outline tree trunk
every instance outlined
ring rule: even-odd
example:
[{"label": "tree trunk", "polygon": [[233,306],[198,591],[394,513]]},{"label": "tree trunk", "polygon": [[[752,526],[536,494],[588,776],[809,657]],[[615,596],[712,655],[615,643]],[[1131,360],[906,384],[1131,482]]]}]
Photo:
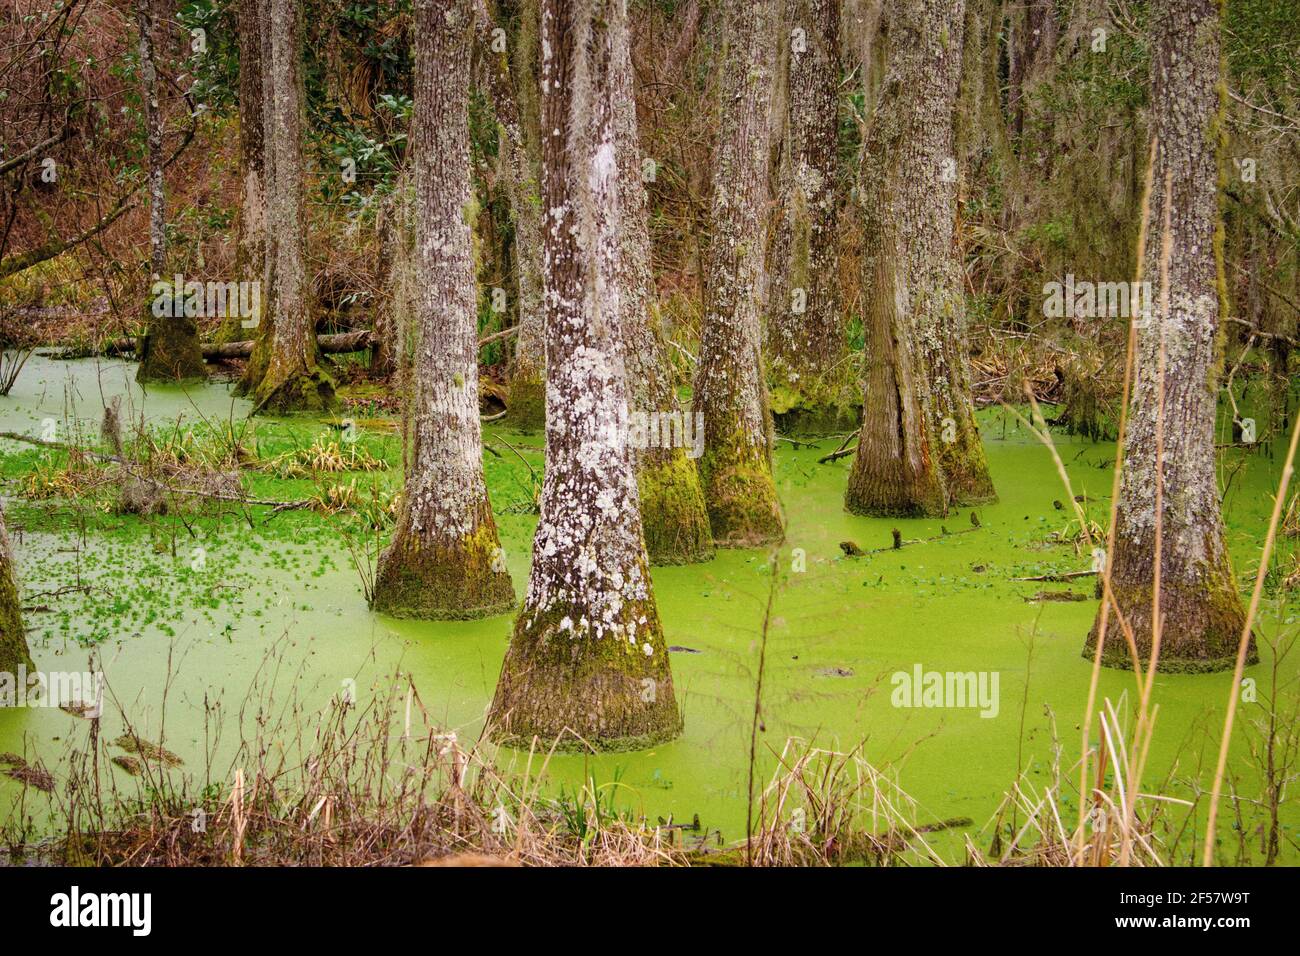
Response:
[{"label": "tree trunk", "polygon": [[651,585],[637,499],[635,475],[625,436],[624,350],[620,326],[621,216],[611,71],[612,46],[626,28],[625,0],[542,0],[542,207],[549,212],[545,230],[547,392],[555,401],[548,407],[545,479],[527,597],[506,656],[490,715],[493,736],[526,747],[536,738],[568,748],[632,749],[647,747],[677,735],[681,727],[666,648]]},{"label": "tree trunk", "polygon": [[268,28],[271,40],[271,65],[264,77],[271,108],[270,136],[273,168],[269,184],[269,231],[275,238],[269,251],[275,258],[269,269],[267,316],[245,378],[243,390],[252,397],[255,414],[279,414],[326,411],[336,405],[332,380],[319,368],[315,332],[313,292],[304,261],[306,222],[304,208],[304,150],[302,133],[304,98],[301,64],[302,0],[272,0]]},{"label": "tree trunk", "polygon": [[473,36],[473,0],[419,0],[416,7],[415,124],[414,164],[416,197],[419,339],[415,359],[411,462],[393,540],[378,561],[372,607],[382,612],[425,619],[466,619],[502,613],[514,606],[514,591],[505,563],[484,480],[478,398],[476,289],[470,225],[463,214],[470,200],[467,49]]},{"label": "tree trunk", "polygon": [[781,186],[776,234],[770,255],[771,271],[766,342],[774,411],[786,432],[821,433],[857,426],[855,367],[849,360],[837,285],[838,137],[840,9],[836,0],[791,0],[784,46],[788,60],[787,93],[780,119],[785,131],[780,174]]},{"label": "tree trunk", "polygon": [[704,317],[694,393],[704,421],[704,450],[699,462],[713,536],[719,547],[756,547],[781,541],[784,534],[771,466],[772,422],[760,351],[761,302],[770,135],[769,116],[776,20],[773,0],[756,3],[728,0],[725,9],[719,130],[713,165],[712,233],[706,261]]},{"label": "tree trunk", "polygon": [[[612,81],[622,220],[621,276],[620,283],[629,420],[646,426],[634,449],[642,521],[649,559],[655,565],[697,563],[713,557],[713,541],[693,449],[685,440],[698,434],[692,421],[682,418],[683,413],[656,318],[656,298],[652,270],[646,194],[642,178],[630,31],[619,31],[614,37]],[[660,425],[651,433],[650,422]],[[680,419],[682,428],[672,430]]]},{"label": "tree trunk", "polygon": [[12,565],[12,550],[5,526],[2,503],[0,503],[0,675],[15,675],[20,665],[32,668],[32,664],[21,613],[21,604]]},{"label": "tree trunk", "polygon": [[925,356],[920,343],[924,312],[942,299],[949,276],[950,251],[940,237],[951,234],[928,219],[937,214],[932,193],[941,187],[945,156],[935,154],[933,125],[947,123],[951,140],[950,114],[934,103],[925,74],[941,70],[940,59],[954,55],[943,48],[942,25],[935,22],[931,0],[907,0],[892,9],[890,25],[890,67],[882,88],[863,158],[860,193],[864,223],[863,287],[866,370],[863,424],[846,494],[846,508],[853,513],[871,515],[940,515],[946,511],[947,489],[935,446],[931,390],[927,387]]},{"label": "tree trunk", "polygon": [[[1143,278],[1151,282],[1156,302],[1149,320],[1139,321],[1135,376],[1126,435],[1110,585],[1144,659],[1151,649],[1157,521],[1161,527],[1159,613],[1163,620],[1159,667],[1163,672],[1232,669],[1245,615],[1226,551],[1215,469],[1214,429],[1218,386],[1216,352],[1224,290],[1219,229],[1217,145],[1222,123],[1219,5],[1212,0],[1157,0],[1150,13],[1152,36],[1151,110],[1153,133],[1158,142],[1153,173],[1150,218],[1143,258]],[[1113,666],[1132,666],[1126,643],[1113,612],[1109,617],[1102,659]],[[1089,635],[1087,656],[1094,652],[1100,618]],[[1162,500],[1157,518],[1156,498],[1158,481]],[[1162,251],[1167,239],[1167,268]]]},{"label": "tree trunk", "polygon": [[[484,55],[498,57],[490,68],[494,103],[506,150],[510,205],[514,227],[513,256],[516,266],[518,329],[510,373],[507,422],[516,428],[529,432],[541,430],[545,423],[544,342],[542,294],[542,217],[539,182],[540,150],[539,95],[537,86],[539,13],[538,0],[524,0],[519,5],[519,28],[513,40],[513,57],[494,53],[489,45]],[[495,22],[485,14],[488,23]]]},{"label": "tree trunk", "polygon": [[[150,243],[151,299],[154,295],[153,284],[159,281],[166,270],[165,202],[163,137],[164,119],[160,104],[155,53],[156,13],[153,0],[136,0],[142,94],[147,132],[148,164],[148,188],[150,200]],[[136,380],[142,383],[187,382],[205,380],[207,371],[201,354],[196,322],[168,298],[168,308],[161,309],[152,304],[146,309],[146,328]]]},{"label": "tree trunk", "polygon": [[[241,194],[236,243],[236,278],[240,281],[263,282],[267,244],[267,207],[265,155],[262,40],[268,25],[257,0],[240,0],[238,7],[238,31],[240,66],[239,82],[240,166]],[[260,321],[260,315],[249,317],[235,314],[222,323],[218,335],[218,342],[240,341],[246,337],[245,320],[251,320],[250,328],[255,328]]]},{"label": "tree trunk", "polygon": [[907,145],[917,165],[904,171],[914,213],[908,224],[909,264],[902,281],[921,293],[913,299],[913,319],[925,365],[932,428],[938,440],[935,449],[944,474],[950,503],[967,505],[996,501],[975,415],[971,391],[965,310],[964,267],[955,238],[957,215],[957,153],[954,125],[961,73],[966,0],[924,0],[915,7],[922,60],[909,60],[914,84],[905,97],[909,109],[915,111],[913,141]]}]

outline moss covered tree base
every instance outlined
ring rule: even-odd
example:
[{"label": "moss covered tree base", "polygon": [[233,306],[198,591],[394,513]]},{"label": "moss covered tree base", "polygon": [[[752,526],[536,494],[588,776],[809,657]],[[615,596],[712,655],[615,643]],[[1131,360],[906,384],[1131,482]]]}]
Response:
[{"label": "moss covered tree base", "polygon": [[27,642],[21,612],[21,605],[11,566],[9,542],[3,521],[3,512],[0,510],[0,674],[16,674],[21,665],[29,669],[34,669]]},{"label": "moss covered tree base", "polygon": [[400,532],[381,556],[378,564],[371,606],[374,610],[397,617],[427,620],[470,620],[506,613],[516,605],[511,578],[503,563],[495,529],[481,528],[456,547],[430,545],[411,532]]},{"label": "moss covered tree base", "polygon": [[710,456],[707,451],[702,459],[701,474],[710,525],[715,545],[724,548],[751,548],[777,544],[784,540],[784,529],[773,477],[761,450],[755,449],[752,455],[738,457]]},{"label": "moss covered tree base", "polygon": [[206,381],[207,371],[194,322],[167,319],[168,325],[160,328],[151,328],[144,338],[141,350],[141,362],[136,373],[136,382],[143,384],[179,384]]},{"label": "moss covered tree base", "polygon": [[519,373],[511,381],[505,421],[512,427],[524,432],[538,432],[545,428],[545,384],[540,374],[530,375]]},{"label": "moss covered tree base", "polygon": [[318,368],[279,375],[269,370],[250,395],[254,404],[254,414],[277,416],[297,414],[317,414],[333,410],[337,405],[333,382],[330,377]]},{"label": "moss covered tree base", "polygon": [[[1205,673],[1234,669],[1241,635],[1245,624],[1245,613],[1238,593],[1227,574],[1212,575],[1213,587],[1182,587],[1170,582],[1162,582],[1160,608],[1164,620],[1157,671],[1161,673]],[[1136,585],[1113,579],[1112,588],[1133,636],[1143,668],[1149,662],[1152,642],[1151,621],[1151,581]],[[1102,661],[1106,667],[1132,670],[1132,653],[1112,608],[1108,618]],[[1100,618],[1100,608],[1085,645],[1083,656],[1091,660],[1095,655]],[[1252,634],[1247,656],[1247,664],[1259,663],[1257,649]]]},{"label": "moss covered tree base", "polygon": [[783,435],[799,438],[810,438],[854,431],[860,426],[862,406],[847,402],[842,404],[827,404],[807,406],[798,405],[781,412],[774,412],[774,419],[777,430]]},{"label": "moss covered tree base", "polygon": [[653,602],[632,601],[622,607],[622,633],[605,632],[598,635],[589,620],[596,616],[583,607],[565,606],[519,614],[489,716],[490,736],[497,742],[520,749],[557,747],[560,751],[620,751],[646,749],[678,737],[683,724],[675,699],[667,649]]},{"label": "moss covered tree base", "polygon": [[845,495],[845,509],[853,514],[874,517],[941,517],[947,513],[947,492],[940,476],[928,462],[919,469],[910,468],[907,461],[863,453],[860,449],[854,460]]},{"label": "moss covered tree base", "polygon": [[698,563],[710,560],[715,554],[709,519],[697,469],[693,461],[680,450],[665,456],[647,457],[638,463],[637,478],[645,542],[650,563],[654,565],[672,565]]},{"label": "moss covered tree base", "polygon": [[989,473],[977,432],[973,437],[973,444],[954,443],[950,446],[940,445],[940,461],[944,476],[946,491],[949,503],[955,506],[968,506],[997,503],[998,497]]}]

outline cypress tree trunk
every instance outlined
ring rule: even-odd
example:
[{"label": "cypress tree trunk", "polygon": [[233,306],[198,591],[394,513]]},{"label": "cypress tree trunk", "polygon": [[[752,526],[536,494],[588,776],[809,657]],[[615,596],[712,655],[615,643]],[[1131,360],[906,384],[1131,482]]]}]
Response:
[{"label": "cypress tree trunk", "polygon": [[12,564],[12,552],[4,521],[3,507],[0,503],[0,674],[15,675],[20,664],[30,668],[32,664],[21,613],[21,605]]},{"label": "cypress tree trunk", "polygon": [[937,458],[932,420],[933,397],[926,381],[926,360],[920,341],[923,315],[945,291],[949,250],[935,239],[943,231],[928,219],[937,213],[932,195],[943,173],[942,157],[935,155],[931,126],[950,122],[950,113],[937,112],[923,75],[936,70],[936,60],[944,55],[940,30],[930,0],[904,0],[893,9],[890,25],[890,62],[863,157],[859,195],[864,219],[863,287],[866,365],[863,423],[846,493],[846,508],[853,513],[871,515],[940,515],[946,511],[947,493],[943,469]]},{"label": "cypress tree trunk", "polygon": [[[257,0],[240,0],[238,7],[238,35],[240,66],[239,84],[240,164],[241,198],[237,228],[235,273],[237,280],[262,283],[264,277],[267,242],[267,205],[265,156],[262,38],[267,28],[266,19]],[[240,341],[248,336],[242,323],[246,320],[260,325],[261,299],[259,295],[259,315],[253,316],[229,315],[218,331],[218,341]]]},{"label": "cypress tree trunk", "polygon": [[494,98],[507,149],[510,206],[514,223],[514,258],[517,265],[518,325],[511,368],[507,422],[523,431],[539,431],[545,426],[545,409],[542,252],[542,217],[539,178],[540,154],[539,95],[537,87],[539,12],[538,0],[524,0],[519,5],[519,26],[514,41],[513,65],[498,64],[493,77],[506,76],[507,81],[494,84]]},{"label": "cypress tree trunk", "polygon": [[[766,342],[774,409],[785,431],[816,433],[857,426],[855,366],[849,361],[837,285],[838,113],[840,9],[835,0],[791,0],[787,36],[782,38],[788,60],[788,91],[782,112],[785,131],[777,228],[770,258],[772,268]],[[794,31],[800,29],[801,49],[794,49]]]},{"label": "cypress tree trunk", "polygon": [[505,566],[484,480],[478,399],[476,290],[470,226],[464,215],[470,201],[467,50],[472,39],[473,0],[417,0],[415,30],[415,164],[419,337],[415,360],[411,461],[394,538],[378,562],[372,607],[395,615],[433,619],[482,617],[506,611],[515,604],[512,583]]},{"label": "cypress tree trunk", "polygon": [[269,182],[269,233],[274,236],[267,253],[275,258],[268,268],[268,294],[263,311],[269,321],[264,321],[241,388],[253,399],[255,413],[278,414],[325,411],[336,405],[332,380],[319,368],[315,330],[313,292],[304,261],[306,224],[303,193],[304,167],[302,130],[304,98],[301,58],[302,13],[301,0],[271,0],[268,30],[271,48],[270,67],[263,79],[270,110],[266,130],[271,138],[272,170]]},{"label": "cypress tree trunk", "polygon": [[695,400],[704,417],[704,448],[699,463],[714,541],[722,547],[754,547],[782,541],[783,529],[771,466],[772,423],[760,351],[760,322],[770,134],[769,115],[776,17],[772,0],[755,3],[728,0],[724,7],[721,105],[718,138],[713,162],[712,235],[706,259],[705,311],[695,385]]},{"label": "cypress tree trunk", "polygon": [[693,421],[683,420],[682,429],[666,435],[683,413],[656,319],[646,192],[642,180],[630,31],[618,31],[614,36],[612,84],[623,230],[620,283],[629,415],[633,422],[657,423],[633,449],[646,546],[651,564],[679,564],[706,561],[713,556],[713,541],[693,449],[685,446],[685,438],[696,434]]},{"label": "cypress tree trunk", "polygon": [[905,43],[919,43],[919,59],[909,58],[910,86],[903,89],[907,109],[914,111],[908,145],[915,167],[904,170],[913,207],[908,229],[908,271],[900,278],[919,293],[913,299],[913,317],[925,366],[932,426],[950,500],[960,505],[996,501],[976,420],[971,393],[964,293],[964,269],[955,240],[957,205],[957,163],[954,123],[962,65],[965,0],[921,0],[909,4],[899,18],[909,24]]},{"label": "cypress tree trunk", "polygon": [[[1140,321],[1134,384],[1126,434],[1111,583],[1120,608],[1132,629],[1141,655],[1149,655],[1152,639],[1157,481],[1162,481],[1159,611],[1164,620],[1159,666],[1162,671],[1206,671],[1232,668],[1245,617],[1226,549],[1215,472],[1214,430],[1217,390],[1216,352],[1224,290],[1221,259],[1217,147],[1222,121],[1219,5],[1213,0],[1156,0],[1150,15],[1152,34],[1151,112],[1157,142],[1143,271],[1158,300],[1149,320]],[[1113,666],[1131,666],[1127,644],[1112,612],[1102,659]],[[1088,656],[1095,649],[1099,619],[1088,638]],[[1166,274],[1161,261],[1166,237],[1170,246]]]},{"label": "cypress tree trunk", "polygon": [[[147,132],[148,166],[148,188],[150,200],[150,241],[151,301],[153,297],[152,285],[161,279],[166,270],[165,204],[163,140],[164,120],[159,99],[155,49],[156,12],[153,6],[154,0],[136,0],[136,16],[139,32],[139,50],[142,94]],[[206,380],[206,371],[194,317],[186,316],[182,301],[168,298],[167,302],[152,302],[146,310],[146,328],[136,380],[142,383],[180,382]]]},{"label": "cypress tree trunk", "polygon": [[489,719],[495,738],[527,747],[536,735],[547,746],[567,731],[577,736],[560,742],[570,749],[586,744],[603,749],[637,749],[674,737],[680,730],[667,651],[654,599],[637,502],[635,475],[623,428],[626,405],[620,311],[620,193],[610,72],[613,40],[627,28],[624,0],[542,0],[543,208],[549,211],[545,230],[547,391],[556,400],[548,406],[545,478],[527,597],[504,662]]}]

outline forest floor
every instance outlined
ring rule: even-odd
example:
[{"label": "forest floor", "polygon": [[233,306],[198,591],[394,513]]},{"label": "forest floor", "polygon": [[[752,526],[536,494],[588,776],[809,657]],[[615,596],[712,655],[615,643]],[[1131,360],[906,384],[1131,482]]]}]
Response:
[{"label": "forest floor", "polygon": [[[693,820],[731,840],[745,833],[756,681],[765,607],[773,590],[755,774],[760,786],[773,775],[789,737],[861,755],[909,796],[918,823],[968,817],[973,823],[931,836],[940,855],[959,861],[966,840],[987,849],[994,839],[989,823],[1021,776],[1027,793],[1040,792],[1061,768],[1061,811],[1077,812],[1075,763],[1091,668],[1080,652],[1097,607],[1091,576],[1058,583],[1024,578],[1089,570],[1093,563],[1048,450],[1007,411],[994,406],[979,416],[999,502],[932,520],[869,519],[848,515],[841,504],[851,458],[818,464],[840,441],[830,437],[811,448],[778,441],[775,473],[788,522],[788,539],[776,553],[727,550],[705,565],[655,568],[654,583],[686,729],[680,740],[643,753],[551,756],[544,773],[547,790],[591,785],[634,818]],[[479,736],[510,634],[511,617],[456,623],[403,622],[370,613],[363,585],[401,485],[401,440],[396,420],[360,404],[344,420],[246,420],[248,406],[221,384],[140,393],[129,362],[34,358],[0,407],[0,430],[95,445],[104,398],[123,395],[123,423],[146,421],[153,459],[182,475],[231,464],[230,437],[240,439],[244,485],[255,499],[313,502],[313,506],[284,511],[197,499],[150,518],[115,513],[113,488],[99,465],[67,470],[67,453],[0,439],[0,471],[37,669],[83,671],[94,655],[111,688],[99,738],[118,739],[127,716],[137,734],[162,743],[185,763],[169,772],[228,781],[240,730],[229,726],[214,740],[214,713],[247,731],[260,718],[240,706],[255,693],[291,707],[307,722],[343,690],[361,700],[387,693],[396,672],[415,687],[424,718],[466,743]],[[1190,803],[1170,805],[1173,833],[1210,783],[1231,673],[1156,676],[1157,728],[1144,780],[1150,792]],[[526,586],[544,436],[485,428],[487,479],[516,593]],[[1263,448],[1227,450],[1221,470],[1229,547],[1244,594],[1252,580],[1281,465]],[[1244,703],[1229,770],[1236,793],[1258,795],[1262,776],[1251,750],[1272,679],[1273,639],[1293,633],[1297,604],[1279,584],[1294,566],[1294,538],[1284,539],[1260,620],[1259,702]],[[55,708],[0,709],[0,749],[49,768],[55,778],[85,743],[87,722]],[[997,673],[997,707],[896,707],[895,674],[921,671]],[[1055,435],[1073,486],[1102,535],[1109,515],[1114,445]],[[1123,713],[1134,696],[1132,673],[1103,669],[1098,696]],[[41,820],[22,784],[0,773],[0,820],[17,807]],[[1284,860],[1299,862],[1300,807],[1283,805]],[[1279,707],[1295,698],[1300,654],[1281,660]],[[1244,803],[1223,818],[1253,839],[1261,808]],[[503,749],[494,758],[502,772],[538,768],[527,755]],[[112,786],[129,793],[142,782],[113,765]],[[1172,862],[1190,861],[1191,844],[1171,847]]]}]

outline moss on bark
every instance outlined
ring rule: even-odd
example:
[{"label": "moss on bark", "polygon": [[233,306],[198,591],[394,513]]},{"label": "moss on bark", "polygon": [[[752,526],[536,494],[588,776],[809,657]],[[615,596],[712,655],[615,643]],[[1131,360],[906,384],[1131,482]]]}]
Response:
[{"label": "moss on bark", "polygon": [[142,347],[141,361],[135,379],[140,383],[189,383],[206,380],[207,372],[194,319],[182,317],[155,317],[151,315]]},{"label": "moss on bark", "polygon": [[254,414],[277,416],[297,414],[317,414],[335,409],[337,402],[332,379],[317,366],[306,370],[288,371],[280,373],[270,370],[264,375],[251,396],[254,403]]},{"label": "moss on bark", "polygon": [[545,428],[545,384],[541,370],[529,371],[518,369],[511,380],[507,413],[505,421],[511,426],[523,432],[538,432]]},{"label": "moss on bark", "polygon": [[0,672],[15,674],[20,666],[33,667],[25,633],[19,596],[12,570],[8,538],[4,528],[2,512],[0,512]]},{"label": "moss on bark", "polygon": [[526,610],[518,617],[492,706],[491,738],[505,745],[526,749],[536,745],[545,750],[556,744],[560,751],[620,751],[646,749],[677,737],[684,725],[676,704],[666,645],[653,600],[625,604],[620,618],[631,637],[616,636],[608,631],[597,637],[588,623],[584,607],[560,605],[530,616]]},{"label": "moss on bark", "polygon": [[453,545],[430,544],[415,533],[399,533],[380,557],[371,605],[374,610],[397,617],[431,620],[469,620],[505,613],[516,605],[511,578],[504,566],[496,530],[488,510],[488,521]]},{"label": "moss on bark", "polygon": [[716,446],[707,446],[700,460],[700,470],[713,538],[717,547],[736,548],[760,547],[781,542],[784,538],[783,523],[772,473],[763,448],[741,439]]},{"label": "moss on bark", "polygon": [[698,472],[694,463],[681,449],[665,454],[644,455],[638,463],[637,478],[645,542],[650,563],[654,565],[671,565],[697,563],[709,560],[714,556],[713,541]]}]

